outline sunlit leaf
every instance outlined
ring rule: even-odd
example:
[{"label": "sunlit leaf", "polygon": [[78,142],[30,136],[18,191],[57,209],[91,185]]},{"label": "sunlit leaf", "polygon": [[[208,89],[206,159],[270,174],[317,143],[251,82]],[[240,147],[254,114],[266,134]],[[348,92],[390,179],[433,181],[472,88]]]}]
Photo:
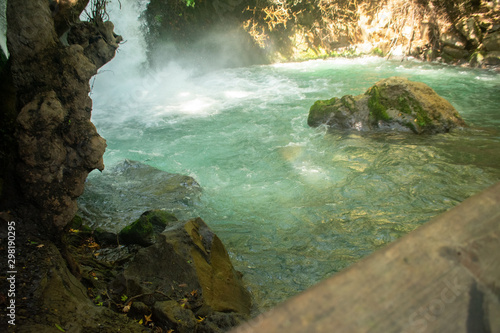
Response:
[{"label": "sunlit leaf", "polygon": [[62,332],[66,332],[60,325],[56,324],[54,324],[57,329]]}]

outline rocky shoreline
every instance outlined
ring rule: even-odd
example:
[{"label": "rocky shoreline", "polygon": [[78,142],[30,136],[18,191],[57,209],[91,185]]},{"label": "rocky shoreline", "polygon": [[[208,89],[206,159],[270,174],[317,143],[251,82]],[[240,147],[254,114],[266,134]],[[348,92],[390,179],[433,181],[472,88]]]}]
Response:
[{"label": "rocky shoreline", "polygon": [[[37,226],[15,212],[1,212],[0,217],[3,227],[14,222],[17,237],[15,241],[17,257],[16,294],[24,296],[17,299],[14,324],[10,328],[10,332],[52,332],[56,330],[68,332],[201,332],[224,332],[248,320],[253,309],[250,293],[244,285],[241,274],[234,269],[224,245],[200,217],[181,221],[169,211],[176,211],[176,200],[187,203],[194,191],[199,191],[199,185],[190,177],[170,174],[133,161],[126,161],[114,167],[134,178],[132,172],[139,173],[147,187],[152,181],[158,188],[162,188],[165,196],[176,199],[172,201],[160,201],[155,204],[167,208],[148,211],[117,233],[97,226],[88,217],[99,220],[99,216],[91,215],[83,219],[77,215],[64,228],[58,235],[46,234]],[[121,218],[127,220],[128,211],[114,214],[113,221]],[[5,302],[7,295],[3,295],[3,290],[9,290],[2,285],[1,301]],[[2,239],[7,239],[6,229],[2,228],[1,233]],[[193,188],[186,188],[186,182],[197,185]],[[7,313],[2,312],[2,320],[7,320]]]}]

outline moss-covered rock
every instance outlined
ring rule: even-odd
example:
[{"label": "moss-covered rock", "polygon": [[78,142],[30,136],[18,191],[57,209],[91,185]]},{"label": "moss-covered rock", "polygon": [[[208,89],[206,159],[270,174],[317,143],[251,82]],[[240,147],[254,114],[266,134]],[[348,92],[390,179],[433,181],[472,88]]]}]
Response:
[{"label": "moss-covered rock", "polygon": [[500,31],[494,31],[485,36],[483,43],[484,49],[488,51],[500,51]]},{"label": "moss-covered rock", "polygon": [[120,241],[124,244],[137,244],[143,246],[147,246],[151,245],[156,241],[157,237],[165,228],[169,223],[177,221],[177,218],[173,215],[165,211],[159,210],[154,210],[143,213],[140,218],[120,231],[119,236]]},{"label": "moss-covered rock", "polygon": [[401,130],[410,130],[417,134],[426,133],[436,133],[447,132],[454,127],[467,126],[456,110],[448,101],[441,97],[431,88],[423,83],[410,81],[406,78],[392,77],[380,81],[361,95],[355,96],[346,95],[341,98],[333,98],[329,100],[318,101],[310,108],[308,120],[308,124],[313,127],[325,124],[332,128],[364,130],[378,129]]},{"label": "moss-covered rock", "polygon": [[194,332],[195,328],[197,325],[197,320],[193,312],[187,309],[180,304],[174,300],[164,301],[154,303],[153,314],[159,324],[165,327],[174,327],[176,332],[185,333]]},{"label": "moss-covered rock", "polygon": [[383,121],[388,121],[392,119],[387,112],[387,108],[381,95],[380,87],[374,86],[368,90],[367,93],[370,97],[368,101],[368,105],[370,112],[370,116],[374,122]]},{"label": "moss-covered rock", "polygon": [[338,98],[334,97],[334,98],[327,100],[318,100],[311,106],[309,115],[308,120],[308,125],[314,127],[326,122],[331,113],[336,111],[330,107],[335,105],[338,99]]},{"label": "moss-covered rock", "polygon": [[200,217],[186,222],[178,222],[169,224],[165,231],[157,236],[157,240],[153,245],[139,249],[130,260],[126,262],[114,281],[108,287],[119,295],[123,294],[142,302],[152,310],[152,320],[166,331],[172,329],[178,332],[222,332],[246,319],[250,313],[251,305],[250,295],[243,284],[241,274],[234,269],[224,245]]}]

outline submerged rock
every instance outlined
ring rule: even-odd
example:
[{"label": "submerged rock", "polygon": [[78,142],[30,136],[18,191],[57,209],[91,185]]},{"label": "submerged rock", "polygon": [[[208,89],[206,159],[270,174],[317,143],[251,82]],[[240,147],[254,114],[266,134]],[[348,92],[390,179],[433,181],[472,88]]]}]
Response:
[{"label": "submerged rock", "polygon": [[364,130],[382,129],[393,130],[412,131],[417,134],[427,133],[431,134],[447,132],[454,127],[467,126],[454,107],[431,88],[423,83],[410,81],[401,77],[391,77],[378,82],[363,94],[356,96],[347,95],[340,98],[335,97],[329,100],[317,100],[310,109],[308,119],[308,125],[314,127],[324,124],[332,128]]},{"label": "submerged rock", "polygon": [[191,177],[184,175],[169,173],[136,161],[126,160],[99,174],[91,175],[86,184],[84,193],[78,200],[80,215],[90,221],[98,221],[100,227],[117,232],[125,226],[136,220],[145,210],[164,209],[173,213],[180,219],[186,219],[193,216],[191,212],[201,193],[201,186]]}]

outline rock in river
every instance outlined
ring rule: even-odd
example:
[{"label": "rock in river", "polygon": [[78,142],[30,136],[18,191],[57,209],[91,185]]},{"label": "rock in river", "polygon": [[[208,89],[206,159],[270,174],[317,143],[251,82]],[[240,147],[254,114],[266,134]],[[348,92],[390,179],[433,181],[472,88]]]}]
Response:
[{"label": "rock in river", "polygon": [[116,232],[125,226],[134,221],[146,210],[159,209],[165,209],[174,214],[180,219],[186,219],[197,215],[191,213],[196,204],[201,193],[201,186],[191,177],[184,175],[169,173],[136,161],[126,160],[100,174],[93,175],[87,181],[84,194],[78,199],[79,215],[89,221],[98,222],[99,227]]},{"label": "rock in river", "polygon": [[[152,310],[152,319],[166,330],[172,329],[178,332],[214,332],[234,326],[246,318],[251,312],[251,296],[243,284],[241,274],[234,269],[224,245],[214,232],[209,228],[200,217],[183,222],[174,220],[173,216],[160,210],[145,212],[140,220],[154,221],[155,226],[164,226],[165,230],[155,230],[154,244],[140,248],[125,264],[108,288],[119,295],[124,294],[136,297]],[[130,252],[124,248],[116,250]],[[107,261],[104,256],[101,260]]]},{"label": "rock in river", "polygon": [[308,119],[308,125],[314,127],[325,124],[331,128],[364,130],[381,129],[411,131],[417,134],[427,133],[431,134],[448,132],[451,128],[467,126],[458,112],[448,101],[441,97],[431,88],[424,83],[414,82],[402,77],[391,77],[378,82],[363,94],[357,96],[347,95],[340,98],[335,97],[329,100],[317,100],[310,109]]}]

